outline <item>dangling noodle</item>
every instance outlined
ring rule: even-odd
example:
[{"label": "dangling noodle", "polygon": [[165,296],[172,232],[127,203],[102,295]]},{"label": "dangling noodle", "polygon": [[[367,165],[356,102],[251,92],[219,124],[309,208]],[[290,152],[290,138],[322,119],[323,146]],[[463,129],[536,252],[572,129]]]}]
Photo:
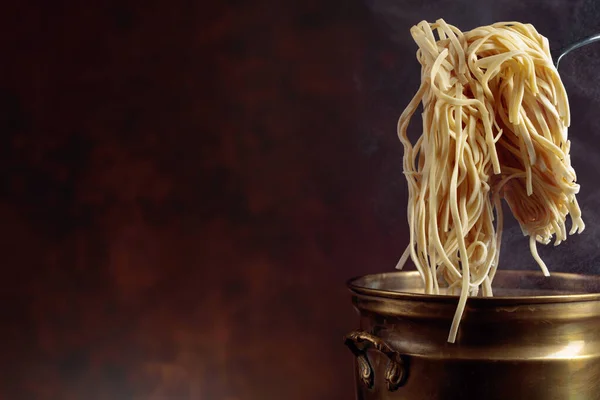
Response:
[{"label": "dangling noodle", "polygon": [[[568,101],[565,90],[552,60],[547,39],[539,34],[532,25],[514,22],[494,24],[463,32],[440,19],[432,25],[424,21],[411,28],[411,34],[418,46],[417,58],[423,68],[420,88],[398,121],[398,135],[404,147],[403,166],[409,189],[408,220],[410,228],[410,244],[398,264],[399,270],[410,257],[424,280],[425,292],[429,294],[461,294],[448,339],[454,343],[468,296],[476,296],[481,288],[482,296],[492,296],[491,284],[498,266],[503,221],[501,199],[506,201],[525,235],[529,235],[531,253],[545,275],[549,275],[548,269],[538,254],[536,241],[547,245],[554,234],[556,245],[567,238],[565,223],[567,214],[571,214],[572,226],[570,234],[583,231],[584,225],[575,195],[579,190],[569,156],[570,143],[566,137],[570,121]],[[423,133],[413,146],[407,136],[408,123],[421,102],[423,106]]]}]

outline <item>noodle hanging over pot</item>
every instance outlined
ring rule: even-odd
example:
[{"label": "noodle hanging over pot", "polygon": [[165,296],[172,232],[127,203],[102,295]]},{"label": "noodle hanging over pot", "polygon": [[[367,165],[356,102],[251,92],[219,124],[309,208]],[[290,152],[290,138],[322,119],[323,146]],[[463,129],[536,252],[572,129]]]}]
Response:
[{"label": "noodle hanging over pot", "polygon": [[[492,282],[498,266],[503,222],[501,199],[506,201],[525,235],[529,235],[531,253],[545,275],[549,275],[548,269],[538,254],[536,241],[547,245],[555,235],[555,246],[566,240],[566,216],[570,214],[572,222],[571,235],[585,228],[576,198],[579,189],[569,155],[570,143],[567,139],[567,128],[570,123],[569,107],[566,92],[550,55],[548,40],[537,32],[532,25],[513,22],[499,23],[463,32],[440,19],[432,24],[424,21],[411,28],[411,34],[418,46],[417,58],[422,67],[420,88],[399,119],[398,134],[404,147],[403,166],[409,189],[408,214],[411,241],[396,267],[400,270],[410,257],[423,278],[426,294],[460,294],[459,301],[447,341],[454,343],[468,296],[492,296]],[[423,133],[413,146],[407,136],[407,126],[421,102],[423,106]]]}]

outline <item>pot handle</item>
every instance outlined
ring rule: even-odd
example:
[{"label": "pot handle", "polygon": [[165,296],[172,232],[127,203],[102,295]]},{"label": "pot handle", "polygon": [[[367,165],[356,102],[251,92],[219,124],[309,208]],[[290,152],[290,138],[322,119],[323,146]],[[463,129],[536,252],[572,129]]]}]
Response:
[{"label": "pot handle", "polygon": [[388,357],[389,361],[386,371],[385,380],[389,391],[394,391],[405,384],[408,374],[405,362],[400,354],[396,352],[384,341],[378,337],[361,330],[357,330],[350,333],[344,337],[345,344],[352,352],[356,357],[359,370],[359,376],[365,386],[370,389],[374,386],[374,375],[373,370],[368,360],[367,351],[370,348],[374,348]]}]

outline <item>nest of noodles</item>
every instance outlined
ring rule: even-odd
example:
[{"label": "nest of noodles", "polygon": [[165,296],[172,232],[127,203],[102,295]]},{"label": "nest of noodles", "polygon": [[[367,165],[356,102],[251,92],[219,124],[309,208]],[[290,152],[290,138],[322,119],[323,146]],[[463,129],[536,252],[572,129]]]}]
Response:
[{"label": "nest of noodles", "polygon": [[[570,214],[572,222],[571,234],[583,231],[584,225],[576,198],[579,189],[569,156],[570,144],[566,136],[570,120],[567,95],[551,57],[547,39],[538,33],[532,25],[510,22],[481,27],[465,32],[438,19],[433,25],[424,21],[411,29],[411,34],[418,46],[417,58],[423,68],[420,88],[399,119],[398,134],[405,150],[403,166],[409,189],[408,219],[410,228],[410,242],[398,265],[400,269],[410,256],[423,278],[426,293],[437,294],[444,287],[448,293],[461,295],[448,340],[454,342],[467,297],[475,295],[493,296],[492,283],[498,265],[503,221],[501,199],[506,201],[525,235],[530,236],[530,252],[546,276],[550,273],[538,253],[536,242],[548,244],[554,235],[556,246],[567,238],[566,217]],[[413,146],[407,136],[407,127],[419,104],[423,105],[423,133]]]}]

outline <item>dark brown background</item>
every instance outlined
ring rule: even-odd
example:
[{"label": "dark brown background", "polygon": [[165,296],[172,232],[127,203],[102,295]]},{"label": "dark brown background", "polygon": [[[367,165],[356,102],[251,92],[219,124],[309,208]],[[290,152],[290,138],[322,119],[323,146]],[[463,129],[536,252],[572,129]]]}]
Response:
[{"label": "dark brown background", "polygon": [[[599,11],[593,1],[428,1],[357,0],[261,1],[232,0],[213,4],[182,0],[69,2],[65,1],[12,2],[0,11],[0,192],[2,275],[0,314],[0,399],[123,399],[324,400],[353,398],[351,356],[341,343],[341,336],[358,324],[343,283],[349,276],[391,270],[407,242],[406,193],[401,168],[401,147],[395,135],[395,121],[418,85],[418,69],[408,28],[421,20],[441,17],[465,30],[499,20],[532,21],[557,47],[598,29]],[[552,270],[595,271],[600,231],[594,224],[600,213],[600,200],[595,196],[600,146],[599,45],[567,58],[561,68],[573,106],[573,159],[582,183],[581,203],[589,230],[559,248],[542,251]],[[535,268],[516,225],[508,228],[504,250],[505,266]]]}]

